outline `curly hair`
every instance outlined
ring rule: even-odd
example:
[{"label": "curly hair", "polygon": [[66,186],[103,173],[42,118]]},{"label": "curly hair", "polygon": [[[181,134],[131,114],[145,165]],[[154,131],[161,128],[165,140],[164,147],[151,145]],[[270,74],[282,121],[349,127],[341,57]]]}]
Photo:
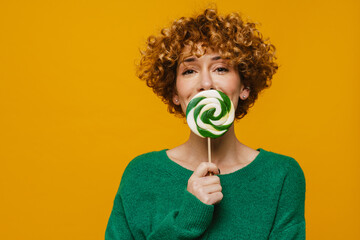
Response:
[{"label": "curly hair", "polygon": [[158,36],[153,36],[148,37],[145,50],[141,51],[141,58],[137,70],[137,76],[144,81],[168,106],[168,112],[185,117],[180,105],[173,104],[172,100],[176,87],[177,66],[179,63],[180,57],[185,46],[190,46],[190,53],[200,57],[196,47],[200,43],[205,53],[207,47],[217,51],[222,58],[230,59],[232,64],[236,66],[243,85],[250,89],[250,96],[245,100],[240,100],[235,113],[237,119],[243,118],[247,113],[249,108],[253,106],[260,92],[264,89],[270,87],[272,78],[279,66],[274,62],[275,56],[275,47],[265,39],[256,27],[256,23],[243,21],[238,13],[232,13],[225,16],[219,16],[216,9],[206,9],[203,13],[193,17],[183,17],[173,22],[170,27],[163,28]]}]

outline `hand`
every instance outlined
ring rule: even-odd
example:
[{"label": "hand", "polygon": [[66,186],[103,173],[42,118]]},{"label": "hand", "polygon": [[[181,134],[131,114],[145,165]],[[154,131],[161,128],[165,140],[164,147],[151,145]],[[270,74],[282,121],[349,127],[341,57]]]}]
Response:
[{"label": "hand", "polygon": [[195,196],[202,202],[206,204],[211,205],[215,204],[221,201],[223,197],[222,190],[220,183],[220,177],[213,175],[208,177],[207,174],[210,173],[219,174],[219,170],[215,164],[207,162],[202,162],[195,170],[189,179],[188,182],[187,190]]}]

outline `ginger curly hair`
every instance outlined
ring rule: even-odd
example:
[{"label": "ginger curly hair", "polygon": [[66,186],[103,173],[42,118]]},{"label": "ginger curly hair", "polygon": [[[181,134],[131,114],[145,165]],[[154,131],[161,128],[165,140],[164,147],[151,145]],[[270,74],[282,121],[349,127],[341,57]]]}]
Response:
[{"label": "ginger curly hair", "polygon": [[225,16],[219,16],[216,9],[206,9],[203,13],[193,17],[183,17],[173,22],[170,27],[163,28],[158,36],[153,36],[148,37],[145,50],[141,51],[141,58],[137,68],[137,76],[144,81],[168,106],[168,112],[185,117],[180,105],[175,105],[172,100],[173,95],[176,91],[176,84],[177,68],[181,54],[185,46],[190,46],[190,52],[198,57],[197,44],[200,43],[205,52],[207,47],[217,51],[222,58],[230,59],[233,64],[237,67],[242,84],[246,87],[250,88],[250,96],[245,100],[240,100],[235,113],[235,117],[239,119],[243,118],[247,113],[249,108],[253,106],[260,92],[264,89],[270,87],[272,78],[279,66],[274,62],[275,56],[275,47],[265,39],[256,27],[255,23],[243,21],[238,13],[232,13]]}]

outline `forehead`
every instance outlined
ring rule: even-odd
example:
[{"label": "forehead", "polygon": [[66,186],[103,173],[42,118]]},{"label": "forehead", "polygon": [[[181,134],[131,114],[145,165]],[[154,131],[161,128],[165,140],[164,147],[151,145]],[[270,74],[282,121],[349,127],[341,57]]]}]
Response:
[{"label": "forehead", "polygon": [[200,58],[207,58],[212,60],[213,61],[226,61],[226,63],[232,66],[235,63],[233,63],[231,58],[222,56],[219,51],[216,50],[210,47],[204,46],[199,43],[192,46],[186,45],[183,49],[180,56],[178,63],[178,67],[189,62],[193,62]]},{"label": "forehead", "polygon": [[186,44],[181,53],[180,60],[181,61],[191,56],[195,56],[198,58],[206,54],[211,55],[218,55],[218,51],[215,50],[208,47],[201,43],[197,43],[192,46]]}]

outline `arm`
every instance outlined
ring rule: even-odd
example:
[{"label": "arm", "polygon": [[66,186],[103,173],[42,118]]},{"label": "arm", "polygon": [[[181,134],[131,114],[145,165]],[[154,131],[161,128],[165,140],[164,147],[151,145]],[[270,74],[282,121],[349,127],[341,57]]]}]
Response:
[{"label": "arm", "polygon": [[184,194],[183,201],[179,209],[173,211],[168,214],[157,228],[153,230],[147,238],[149,240],[158,240],[165,239],[163,240],[174,239],[193,239],[200,236],[207,228],[211,222],[213,214],[214,209],[214,205],[208,205],[203,203],[193,195],[185,189]]},{"label": "arm", "polygon": [[114,205],[109,219],[105,234],[105,240],[125,240],[134,239],[130,231],[125,214],[120,194],[117,194],[114,201]]},{"label": "arm", "polygon": [[192,175],[189,179],[187,188],[184,191],[182,203],[178,210],[175,210],[171,212],[166,216],[158,227],[149,235],[148,240],[173,239],[193,239],[198,237],[203,234],[210,224],[212,220],[214,208],[213,204],[220,202],[223,196],[221,190],[220,180],[218,176],[205,176],[210,172],[215,174],[219,174],[219,171],[215,164],[207,163],[204,162],[197,167]]},{"label": "arm", "polygon": [[[222,194],[218,192],[221,188],[218,176],[203,177],[210,171],[216,174],[218,170],[215,166],[209,167],[208,164],[201,164],[189,180],[191,187],[195,182],[196,188],[191,188],[191,193],[188,188],[180,189],[182,198],[178,206],[165,215],[157,224],[153,222],[144,215],[142,227],[129,220],[131,216],[126,214],[131,214],[131,210],[139,209],[145,210],[152,205],[134,206],[133,200],[128,196],[134,196],[139,200],[141,196],[145,197],[144,202],[147,198],[137,186],[141,186],[133,179],[137,179],[139,183],[149,180],[135,167],[134,163],[127,167],[123,175],[118,192],[115,198],[114,205],[107,227],[105,236],[105,240],[140,239],[138,238],[151,240],[172,239],[193,239],[203,234],[210,224],[212,220],[214,208],[213,204],[221,200]],[[132,229],[140,227],[142,229]]]},{"label": "arm", "polygon": [[292,159],[290,168],[284,180],[282,189],[278,204],[277,211],[273,227],[268,240],[301,240],[305,239],[305,219],[304,215],[305,207],[305,193],[306,189],[304,173],[298,163],[293,159]]}]

